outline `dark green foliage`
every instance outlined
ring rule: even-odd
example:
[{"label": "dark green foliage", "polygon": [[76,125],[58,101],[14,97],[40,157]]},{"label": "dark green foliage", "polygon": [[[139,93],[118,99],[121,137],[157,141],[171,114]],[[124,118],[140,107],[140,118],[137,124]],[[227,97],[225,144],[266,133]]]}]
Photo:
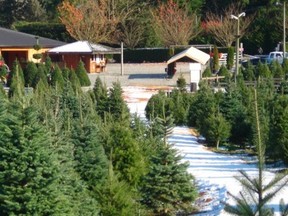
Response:
[{"label": "dark green foliage", "polygon": [[235,196],[230,194],[237,205],[231,205],[226,203],[225,210],[229,213],[236,215],[257,215],[261,216],[268,215],[273,215],[273,209],[268,207],[267,205],[270,200],[275,197],[277,193],[279,193],[287,183],[288,181],[286,174],[277,173],[272,180],[264,184],[264,178],[263,173],[265,166],[265,151],[266,147],[263,141],[262,135],[263,133],[262,127],[259,126],[262,124],[264,117],[261,118],[262,112],[259,112],[260,110],[258,106],[258,96],[257,91],[258,90],[254,89],[254,107],[255,117],[254,121],[255,125],[255,145],[257,154],[258,176],[249,176],[245,171],[241,170],[240,172],[240,176],[235,177],[237,181],[241,184],[243,188],[240,193],[240,197]]},{"label": "dark green foliage", "polygon": [[16,103],[7,106],[1,103],[1,109],[0,128],[1,138],[0,143],[1,147],[0,174],[0,215],[53,215],[58,214],[66,209],[59,209],[59,202],[57,201],[61,195],[57,190],[58,172],[59,172],[54,155],[50,148],[51,142],[49,135],[44,127],[38,124],[36,110],[32,108],[22,108],[22,105]]},{"label": "dark green foliage", "polygon": [[9,96],[14,98],[17,99],[23,98],[24,94],[24,82],[23,73],[21,68],[17,61],[15,62],[13,66],[13,72],[11,72],[8,81],[10,81]]},{"label": "dark green foliage", "polygon": [[143,199],[142,198],[141,202],[154,212],[154,215],[176,215],[177,210],[180,210],[188,213],[192,207],[191,203],[196,197],[196,193],[195,188],[193,184],[193,177],[187,173],[188,163],[181,163],[181,158],[175,149],[173,149],[171,145],[164,145],[160,145],[156,154],[151,156],[150,168],[147,174],[143,179],[141,190],[142,195]]},{"label": "dark green foliage", "polygon": [[215,44],[214,46],[213,51],[213,68],[212,66],[213,70],[213,74],[214,73],[218,72],[219,68],[219,55],[218,48]]},{"label": "dark green foliage", "polygon": [[64,77],[68,76],[68,77],[73,89],[75,90],[73,91],[81,91],[81,87],[80,82],[74,70],[72,68],[71,71],[68,69],[64,69],[63,71],[62,69],[64,81],[65,80],[67,79]]},{"label": "dark green foliage", "polygon": [[0,82],[3,82],[1,83],[6,84],[7,80],[7,74],[8,72],[6,67],[2,66],[0,68]]},{"label": "dark green foliage", "polygon": [[216,112],[214,113],[209,113],[207,118],[205,116],[204,121],[200,129],[201,134],[206,138],[207,142],[213,145],[218,149],[219,148],[219,144],[227,139],[230,135],[230,130],[231,126],[229,123],[223,116],[220,112]]},{"label": "dark green foliage", "polygon": [[228,47],[227,56],[227,64],[226,66],[228,70],[231,70],[233,66],[234,62],[234,54],[235,50],[234,47]]},{"label": "dark green foliage", "polygon": [[203,118],[208,116],[208,114],[212,112],[213,108],[214,110],[216,106],[216,101],[214,95],[214,94],[209,86],[205,83],[201,83],[199,91],[196,93],[195,97],[190,105],[190,107],[187,119],[188,119],[188,125],[194,127],[201,128],[201,127],[203,123]]},{"label": "dark green foliage", "polygon": [[[113,86],[110,90],[109,93],[108,110],[111,115],[116,119],[120,120],[120,119],[124,120],[128,118],[129,116],[129,110],[127,105],[122,97],[122,93],[123,93],[121,86],[119,82],[115,82],[114,84],[113,82]],[[105,91],[104,89],[103,91]]]},{"label": "dark green foliage", "polygon": [[[104,137],[107,143],[104,146],[106,154],[110,154],[110,160],[111,160],[116,173],[119,174],[119,179],[128,182],[130,186],[135,186],[139,184],[139,179],[143,176],[145,169],[145,165],[142,154],[141,149],[138,143],[134,137],[133,139],[132,130],[124,126],[122,122],[115,123],[109,126],[109,132],[107,135],[110,137]],[[103,137],[104,134],[101,133]]]},{"label": "dark green foliage", "polygon": [[114,175],[112,164],[110,164],[109,168],[109,172],[107,180],[101,188],[97,187],[95,188],[97,198],[99,201],[101,212],[100,210],[100,215],[110,215],[129,216],[133,216],[137,214],[138,212],[135,208],[135,202],[133,199],[133,194],[131,191],[131,189],[128,184],[124,181],[122,181],[118,180],[118,175]]},{"label": "dark green foliage", "polygon": [[55,87],[56,85],[58,89],[59,87],[60,89],[63,88],[64,84],[64,80],[62,74],[62,72],[58,65],[56,65],[54,70],[52,71],[51,72],[51,85]]},{"label": "dark green foliage", "polygon": [[72,135],[72,139],[74,144],[75,151],[76,169],[80,174],[81,178],[86,181],[90,189],[97,187],[101,187],[104,183],[104,182],[108,175],[108,160],[105,154],[104,149],[102,145],[99,140],[99,130],[96,125],[92,120],[94,115],[90,115],[90,120],[83,121],[85,122],[79,124],[79,121],[75,121]]},{"label": "dark green foliage", "polygon": [[42,82],[42,84],[46,86],[47,87],[48,87],[48,83],[47,79],[46,70],[45,66],[41,64],[39,64],[38,67],[37,73],[34,78],[32,83],[32,87],[35,88],[38,84],[41,80]]},{"label": "dark green foliage", "polygon": [[183,74],[181,74],[177,81],[177,85],[178,89],[182,92],[185,92],[186,90],[186,86],[187,84],[185,78],[184,79]]},{"label": "dark green foliage", "polygon": [[242,66],[242,70],[241,70],[244,80],[249,81],[254,81],[255,79],[255,74],[254,70],[255,70],[253,65],[252,65],[250,61],[248,61],[247,66],[248,67],[244,68]]},{"label": "dark green foliage", "polygon": [[172,110],[173,110],[173,103],[165,94],[165,92],[161,91],[160,90],[159,94],[155,95],[152,96],[149,100],[145,109],[145,114],[147,119],[155,118],[157,117],[164,118],[163,111],[163,106],[165,111],[165,116],[169,116],[170,115]]},{"label": "dark green foliage", "polygon": [[104,113],[107,112],[108,112],[108,91],[106,87],[102,82],[100,78],[101,77],[97,77],[95,81],[94,87],[93,90],[93,97],[95,101],[96,107],[96,111],[103,119],[104,117]]},{"label": "dark green foliage", "polygon": [[81,61],[80,61],[75,71],[78,78],[80,82],[81,86],[90,86],[91,84],[90,80],[87,74],[87,72],[84,66],[84,63]]},{"label": "dark green foliage", "polygon": [[270,142],[271,144],[269,148],[268,154],[274,158],[279,160],[279,158],[283,160],[287,163],[288,161],[288,135],[287,131],[288,123],[288,100],[287,95],[283,95],[281,96],[277,96],[273,101],[273,109],[270,126]]},{"label": "dark green foliage", "polygon": [[280,63],[277,61],[273,61],[270,65],[270,69],[272,73],[274,79],[275,78],[285,78],[285,74]]},{"label": "dark green foliage", "polygon": [[231,74],[227,68],[223,65],[221,65],[221,66],[218,73],[219,76],[224,76],[226,80],[229,80],[231,78]]},{"label": "dark green foliage", "polygon": [[262,64],[264,63],[259,62],[256,68],[256,74],[257,78],[271,78],[272,76],[272,74],[267,64]]},{"label": "dark green foliage", "polygon": [[203,73],[202,76],[203,77],[211,77],[212,75],[212,73],[210,67],[206,67],[206,68]]},{"label": "dark green foliage", "polygon": [[285,79],[287,79],[288,77],[288,59],[286,58],[284,58],[283,61],[282,65],[283,71],[283,72],[285,75]]},{"label": "dark green foliage", "polygon": [[25,69],[24,68],[24,72],[25,86],[31,87],[32,85],[33,87],[33,83],[36,75],[38,71],[36,64],[33,62],[28,62]]},{"label": "dark green foliage", "polygon": [[25,81],[23,71],[21,66],[18,60],[16,59],[13,63],[12,69],[9,74],[9,76],[7,82],[7,86],[10,86],[14,75],[17,73],[18,74],[18,78],[22,80],[21,81],[23,84],[24,86]]}]

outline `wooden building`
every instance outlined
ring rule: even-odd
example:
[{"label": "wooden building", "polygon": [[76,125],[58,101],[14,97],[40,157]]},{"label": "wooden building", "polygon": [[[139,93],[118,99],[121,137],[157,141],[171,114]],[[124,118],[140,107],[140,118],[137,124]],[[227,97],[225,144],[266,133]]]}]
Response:
[{"label": "wooden building", "polygon": [[48,50],[48,54],[53,62],[57,62],[59,66],[71,68],[75,69],[79,63],[80,59],[84,63],[86,71],[89,73],[97,73],[105,71],[107,61],[105,55],[110,54],[121,54],[121,50],[98,44],[91,43],[87,41],[76,41],[78,42],[71,43]]},{"label": "wooden building", "polygon": [[[10,69],[12,66],[14,61],[17,59],[23,67],[29,61],[38,62],[42,62],[43,58],[38,59],[34,58],[36,54],[43,54],[52,48],[60,46],[66,43],[59,41],[24,33],[0,27],[0,56],[9,67]],[[35,45],[38,43],[41,48],[39,50],[35,50]]]}]

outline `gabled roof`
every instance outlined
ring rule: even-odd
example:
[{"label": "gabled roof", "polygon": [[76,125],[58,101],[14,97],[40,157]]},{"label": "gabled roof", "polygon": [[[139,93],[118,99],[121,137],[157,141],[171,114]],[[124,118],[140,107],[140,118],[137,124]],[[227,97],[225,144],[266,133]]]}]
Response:
[{"label": "gabled roof", "polygon": [[40,38],[39,39],[38,41],[42,48],[51,48],[65,44],[64,42],[59,41],[42,37],[41,37],[34,35],[16,31],[0,27],[0,48],[9,47],[9,48],[13,47],[18,48],[28,48],[26,47],[32,48],[36,43],[36,37]]},{"label": "gabled roof", "polygon": [[190,48],[183,51],[170,58],[167,62],[167,64],[169,64],[178,60],[182,58],[187,57],[195,61],[204,65],[207,63],[210,58],[210,55],[194,47],[190,47]]},{"label": "gabled roof", "polygon": [[49,50],[48,53],[58,53],[56,54],[63,53],[77,53],[96,54],[120,54],[120,50],[119,49],[115,49],[110,47],[99,44],[94,44],[87,41],[79,41],[71,43],[62,46],[56,47],[52,49]]}]

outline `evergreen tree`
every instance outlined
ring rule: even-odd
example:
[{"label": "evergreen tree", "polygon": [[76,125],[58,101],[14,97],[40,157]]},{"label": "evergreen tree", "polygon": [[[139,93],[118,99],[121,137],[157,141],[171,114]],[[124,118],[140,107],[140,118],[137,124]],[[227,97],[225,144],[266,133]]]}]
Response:
[{"label": "evergreen tree", "polygon": [[223,65],[222,64],[218,73],[219,76],[224,76],[227,82],[231,77],[231,75],[227,68]]},{"label": "evergreen tree", "polygon": [[31,87],[32,85],[33,87],[33,82],[37,73],[37,69],[38,71],[36,64],[33,62],[28,62],[26,67],[24,71],[25,86]]},{"label": "evergreen tree", "polygon": [[164,145],[160,145],[156,154],[151,156],[150,168],[148,173],[143,178],[141,189],[142,197],[144,198],[140,201],[149,208],[147,209],[152,209],[155,215],[176,215],[177,211],[182,211],[188,213],[191,211],[192,206],[191,204],[195,199],[197,195],[196,188],[193,184],[193,177],[187,173],[188,163],[181,163],[181,157],[176,150],[169,145]]},{"label": "evergreen tree", "polygon": [[244,80],[249,81],[254,81],[255,79],[254,67],[253,66],[250,61],[248,61],[247,68],[242,68],[241,72],[242,72],[244,79]]},{"label": "evergreen tree", "polygon": [[273,78],[285,78],[285,74],[282,68],[282,67],[278,61],[273,61],[270,65],[270,69],[273,75]]},{"label": "evergreen tree", "polygon": [[226,66],[228,70],[231,70],[234,64],[234,54],[235,50],[234,47],[228,47],[227,57],[227,61]]},{"label": "evergreen tree", "polygon": [[12,82],[13,77],[16,73],[19,75],[17,75],[20,80],[21,78],[21,84],[22,82],[24,86],[25,82],[23,71],[21,66],[18,60],[16,59],[13,63],[12,69],[9,74],[9,76],[7,82],[7,86],[9,86],[9,88]]},{"label": "evergreen tree", "polygon": [[129,111],[128,107],[126,103],[122,97],[122,93],[123,93],[121,86],[119,82],[115,82],[114,84],[113,82],[113,87],[110,89],[108,107],[109,107],[109,111],[115,118],[116,119],[128,119],[129,117]]},{"label": "evergreen tree", "polygon": [[[23,108],[23,106],[15,102],[9,105],[5,115],[2,115],[0,119],[1,135],[0,144],[1,148],[0,161],[0,215],[56,215],[65,211],[65,207],[61,209],[58,201],[61,194],[57,189],[58,175],[59,171],[57,166],[57,162],[54,154],[50,148],[51,142],[50,137],[45,128],[41,126],[37,120],[37,111],[31,107]],[[1,109],[3,114],[3,105],[1,105]]]},{"label": "evergreen tree", "polygon": [[272,77],[272,73],[269,68],[267,64],[264,64],[260,62],[257,65],[256,70],[256,74],[257,78],[270,78]]},{"label": "evergreen tree", "polygon": [[107,141],[104,145],[106,154],[110,152],[110,156],[112,161],[115,172],[119,175],[120,180],[123,180],[127,182],[132,186],[137,186],[141,177],[142,177],[145,171],[145,164],[144,159],[142,155],[141,149],[138,143],[133,137],[132,131],[129,127],[125,126],[121,120],[117,122],[113,122],[109,127],[109,132],[105,135],[110,137],[103,137],[105,134],[102,134],[102,140],[103,138]]},{"label": "evergreen tree", "polygon": [[283,61],[282,65],[283,71],[283,73],[285,74],[285,78],[287,81],[288,75],[288,59],[286,58],[284,58]]},{"label": "evergreen tree", "polygon": [[12,97],[16,98],[21,99],[24,97],[25,92],[24,86],[24,82],[22,70],[20,67],[22,67],[18,64],[17,60],[14,64],[13,69],[12,75],[9,80],[10,80],[9,96]]},{"label": "evergreen tree", "polygon": [[93,97],[95,101],[96,106],[96,110],[99,115],[103,118],[104,118],[104,113],[109,111],[109,109],[107,109],[108,103],[108,95],[107,88],[102,82],[100,78],[101,77],[97,77],[95,81],[94,87],[93,90]]},{"label": "evergreen tree", "polygon": [[262,133],[260,125],[260,121],[261,119],[259,115],[258,98],[256,89],[254,90],[255,96],[254,106],[255,110],[255,125],[256,131],[255,135],[256,141],[256,147],[258,162],[257,161],[258,169],[258,174],[255,178],[251,177],[243,170],[239,171],[241,175],[236,177],[236,180],[242,185],[244,189],[240,193],[240,197],[235,196],[231,194],[232,198],[236,201],[236,205],[231,205],[226,203],[225,210],[229,213],[236,215],[252,215],[250,216],[258,215],[260,216],[273,215],[273,209],[268,208],[266,204],[280,191],[287,184],[288,180],[285,174],[278,173],[268,184],[264,184],[265,155],[265,150],[266,146],[262,141]]},{"label": "evergreen tree", "polygon": [[281,159],[287,163],[288,161],[288,136],[287,132],[288,122],[288,115],[287,117],[288,109],[288,100],[287,95],[278,95],[273,101],[273,109],[270,124],[270,146],[267,148],[271,151],[267,151],[271,158],[272,157],[276,159]]},{"label": "evergreen tree", "polygon": [[75,71],[78,78],[80,82],[81,86],[90,86],[91,84],[90,80],[87,74],[87,72],[84,66],[84,63],[81,61],[80,61]]},{"label": "evergreen tree", "polygon": [[56,85],[58,89],[59,87],[60,89],[63,88],[64,84],[64,80],[62,74],[62,72],[58,65],[56,65],[54,70],[52,71],[51,76],[51,85],[55,87]]},{"label": "evergreen tree", "polygon": [[103,147],[99,140],[99,135],[98,129],[92,119],[95,120],[92,115],[87,115],[91,117],[90,121],[89,119],[85,120],[81,125],[81,119],[79,125],[79,120],[75,121],[72,135],[72,139],[75,147],[75,160],[77,161],[76,168],[82,178],[82,179],[86,181],[90,189],[96,187],[100,187],[104,184],[104,180],[107,178],[108,170],[108,161]]},{"label": "evergreen tree", "polygon": [[214,46],[213,51],[213,73],[217,73],[219,69],[219,55],[218,48],[215,44]]},{"label": "evergreen tree", "polygon": [[[77,92],[81,91],[81,87],[80,82],[74,70],[72,68],[71,71],[68,69],[64,69],[63,72],[64,81],[66,78],[64,77],[69,76],[69,79],[73,89],[74,89],[75,92]],[[70,74],[68,74],[66,76],[66,72]]]},{"label": "evergreen tree", "polygon": [[128,184],[124,181],[118,180],[118,176],[114,174],[113,169],[111,161],[109,167],[109,172],[107,180],[101,188],[97,187],[95,189],[97,200],[99,200],[100,208],[101,208],[100,215],[110,216],[109,215],[129,216],[133,216],[138,213],[135,208],[135,201],[133,198],[133,194]]},{"label": "evergreen tree", "polygon": [[38,64],[38,71],[36,75],[35,74],[34,79],[32,83],[32,87],[35,88],[38,84],[41,80],[43,82],[41,83],[47,87],[48,87],[48,85],[47,76],[45,71],[46,69],[44,65],[42,64]]},{"label": "evergreen tree", "polygon": [[186,81],[184,77],[183,78],[183,74],[181,74],[177,81],[177,88],[182,92],[186,92]]},{"label": "evergreen tree", "polygon": [[212,113],[208,114],[208,118],[205,118],[203,125],[200,129],[201,134],[205,137],[208,142],[214,144],[218,150],[220,142],[226,140],[229,136],[231,127],[229,123],[223,116],[220,112],[214,112],[216,113]]},{"label": "evergreen tree", "polygon": [[202,75],[202,77],[211,77],[212,75],[212,73],[210,67],[206,67]]}]

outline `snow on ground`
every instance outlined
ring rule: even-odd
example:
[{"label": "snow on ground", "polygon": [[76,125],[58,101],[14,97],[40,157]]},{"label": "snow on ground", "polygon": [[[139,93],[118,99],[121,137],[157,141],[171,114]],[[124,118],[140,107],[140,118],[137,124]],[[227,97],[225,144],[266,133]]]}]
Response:
[{"label": "snow on ground", "polygon": [[[237,196],[242,189],[240,184],[235,180],[235,176],[239,175],[239,170],[245,170],[249,176],[257,177],[258,173],[257,168],[255,163],[248,163],[244,155],[231,155],[215,153],[210,151],[204,146],[197,142],[197,137],[193,136],[190,129],[186,127],[176,127],[169,138],[169,142],[175,146],[183,156],[183,161],[189,161],[189,166],[188,171],[195,177],[201,197],[196,201],[202,212],[196,215],[202,216],[223,215],[229,215],[223,211],[224,206],[220,201],[226,201],[229,203],[233,204],[233,200],[228,198],[227,191]],[[145,117],[145,107],[149,98],[158,92],[160,88],[154,87],[143,87],[131,86],[129,87],[122,87],[124,92],[124,98],[127,103],[131,113],[137,113],[143,120]],[[287,204],[288,202],[288,186],[286,186],[282,192],[275,197],[269,204],[275,211],[275,215],[279,215],[279,202],[282,197]],[[274,175],[273,169],[268,170],[264,173],[265,181],[269,181]],[[169,87],[165,88],[160,89],[169,90]]]}]

